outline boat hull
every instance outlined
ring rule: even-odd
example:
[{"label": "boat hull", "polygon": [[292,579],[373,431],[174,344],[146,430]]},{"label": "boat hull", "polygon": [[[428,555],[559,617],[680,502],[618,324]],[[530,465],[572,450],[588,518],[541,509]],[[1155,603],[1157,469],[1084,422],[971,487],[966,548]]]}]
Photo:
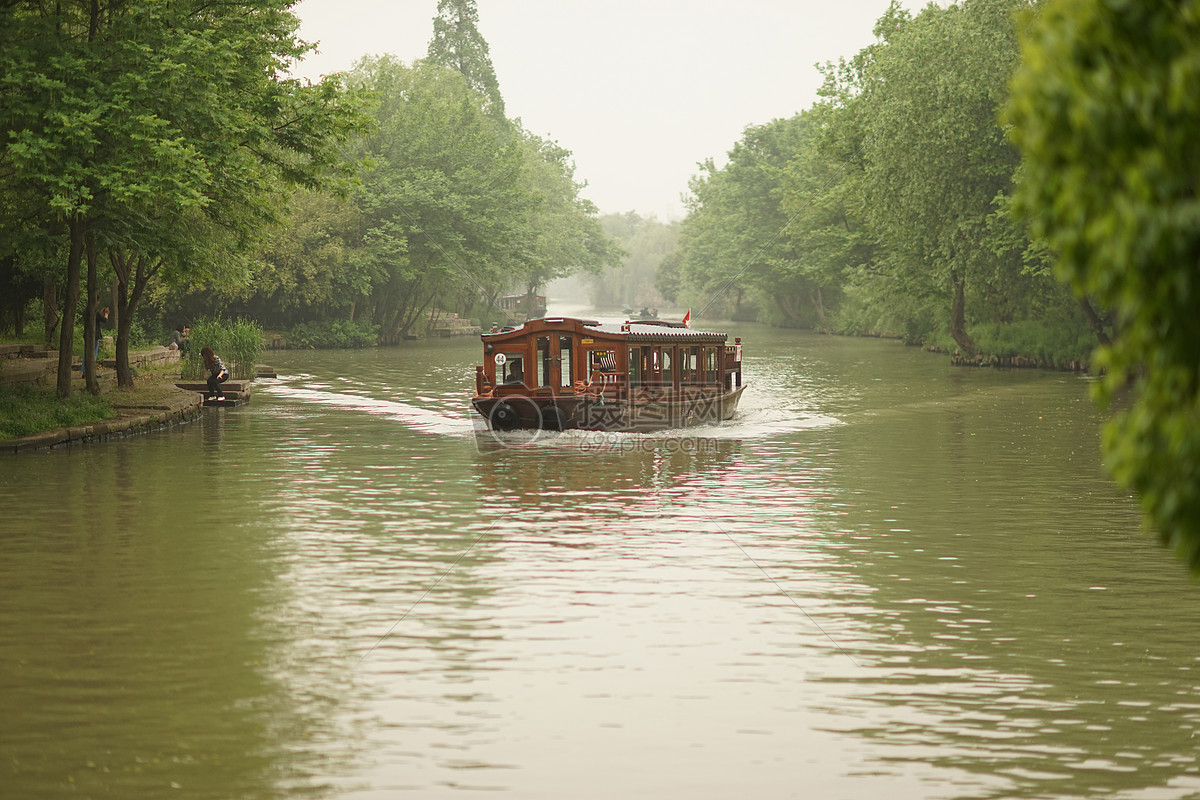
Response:
[{"label": "boat hull", "polygon": [[517,430],[581,430],[615,432],[647,432],[720,423],[731,418],[736,412],[744,386],[740,386],[732,391],[718,395],[677,398],[637,398],[630,400],[580,396],[544,396],[508,395],[503,397],[479,396],[473,399],[472,406],[482,417],[490,430],[503,432]]}]

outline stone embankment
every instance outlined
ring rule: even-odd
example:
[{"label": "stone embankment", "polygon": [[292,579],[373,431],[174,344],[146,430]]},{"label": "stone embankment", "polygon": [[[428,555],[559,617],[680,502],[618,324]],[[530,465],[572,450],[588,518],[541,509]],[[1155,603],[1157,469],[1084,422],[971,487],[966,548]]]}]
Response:
[{"label": "stone embankment", "polygon": [[177,395],[162,398],[145,405],[123,405],[118,402],[111,404],[119,416],[85,425],[64,427],[20,438],[0,441],[0,453],[7,452],[16,453],[71,444],[103,441],[114,438],[120,438],[163,429],[192,420],[202,412],[201,395],[180,390]]},{"label": "stone embankment", "polygon": [[[115,391],[114,359],[100,360],[101,370],[98,376],[101,394],[106,395],[118,416],[86,425],[64,427],[16,439],[0,441],[0,452],[16,453],[71,444],[102,441],[159,430],[193,420],[202,413],[205,382],[161,382],[160,391],[135,393],[128,400]],[[0,344],[0,385],[51,385],[56,381],[57,354],[39,346]],[[130,367],[142,368],[179,362],[179,353],[162,346],[130,354]],[[230,381],[224,384],[228,401],[221,405],[238,405],[249,400],[249,381]],[[75,366],[77,389],[83,391],[83,379]]]},{"label": "stone embankment", "polygon": [[[405,335],[386,336],[382,334],[376,337],[376,344],[382,346],[392,346],[411,341],[418,341],[425,338],[447,338],[463,336],[477,336],[485,331],[470,319],[461,317],[457,313],[440,310],[428,311]],[[293,346],[284,333],[273,331],[265,331],[262,338],[263,350],[268,351],[289,349]],[[303,349],[305,344],[296,345]]]},{"label": "stone embankment", "polygon": [[[56,351],[51,351],[43,345],[19,344],[0,345],[0,385],[10,386],[29,385],[44,385],[57,368]],[[52,353],[56,358],[51,358]]]},{"label": "stone embankment", "polygon": [[475,326],[471,320],[460,317],[457,313],[441,312],[439,316],[433,320],[430,330],[430,337],[446,338],[457,336],[477,336],[483,332],[482,328]]},{"label": "stone embankment", "polygon": [[1089,372],[1090,366],[1088,362],[1080,361],[1073,361],[1052,364],[1039,359],[1020,356],[981,356],[967,357],[957,353],[952,355],[951,362],[952,366],[973,367],[993,367],[1003,369],[1038,369],[1085,373]]}]

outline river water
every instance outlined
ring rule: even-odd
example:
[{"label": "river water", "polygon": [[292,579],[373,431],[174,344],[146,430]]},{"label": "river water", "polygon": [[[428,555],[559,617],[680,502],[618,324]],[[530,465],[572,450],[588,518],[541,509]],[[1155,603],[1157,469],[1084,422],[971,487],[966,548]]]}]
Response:
[{"label": "river water", "polygon": [[271,353],[281,378],[257,382],[251,405],[207,412],[199,422],[144,437],[0,459],[4,509],[0,532],[0,798],[356,798],[499,796],[517,798],[1108,798],[1158,800],[1200,796],[1200,605],[1196,587],[1139,527],[1136,503],[1104,478],[1087,378],[1059,373],[960,369],[903,345],[741,326],[748,386],[739,416],[719,427],[652,435],[477,436],[466,409],[481,348],[477,340],[436,342],[375,351]]}]

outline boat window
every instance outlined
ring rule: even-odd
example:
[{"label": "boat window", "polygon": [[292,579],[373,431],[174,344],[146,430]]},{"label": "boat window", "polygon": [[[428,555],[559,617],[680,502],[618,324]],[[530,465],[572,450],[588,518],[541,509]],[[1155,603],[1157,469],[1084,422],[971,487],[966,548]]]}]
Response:
[{"label": "boat window", "polygon": [[716,348],[712,347],[704,347],[704,360],[705,364],[704,371],[704,383],[709,384],[715,384],[718,382],[717,373],[717,357]]},{"label": "boat window", "polygon": [[503,354],[505,359],[497,359],[498,370],[500,374],[500,382],[504,384],[520,384],[525,382],[525,378],[523,368],[523,354],[520,352]]},{"label": "boat window", "polygon": [[674,348],[668,347],[662,348],[662,385],[669,387],[674,387],[673,358]]},{"label": "boat window", "polygon": [[568,336],[560,336],[559,343],[560,386],[565,387],[571,387],[573,383],[574,370],[573,369],[573,356],[572,337]]},{"label": "boat window", "polygon": [[550,336],[537,337],[536,344],[535,366],[537,371],[535,386],[542,387],[550,386],[550,367],[551,363],[550,342]]},{"label": "boat window", "polygon": [[640,386],[643,381],[643,349],[640,347],[629,347],[629,366],[628,370],[630,386]]},{"label": "boat window", "polygon": [[593,350],[589,352],[589,359],[588,370],[589,374],[596,371],[607,373],[612,373],[616,371],[616,355],[615,351],[603,350]]},{"label": "boat window", "polygon": [[681,350],[681,362],[680,366],[681,374],[681,384],[688,385],[697,383],[699,364],[699,347],[689,347]]}]

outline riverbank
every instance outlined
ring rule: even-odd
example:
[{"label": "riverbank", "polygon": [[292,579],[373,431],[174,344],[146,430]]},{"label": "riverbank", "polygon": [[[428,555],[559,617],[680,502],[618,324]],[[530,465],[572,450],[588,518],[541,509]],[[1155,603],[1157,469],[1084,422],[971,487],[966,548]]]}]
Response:
[{"label": "riverbank", "polygon": [[[142,373],[134,378],[134,387],[117,387],[114,368],[102,360],[98,375],[101,402],[93,409],[66,415],[72,424],[53,424],[63,418],[50,412],[26,421],[25,428],[46,424],[46,428],[0,439],[0,453],[17,453],[78,443],[94,442],[140,434],[187,422],[197,417],[202,411],[202,397],[200,393],[179,387],[178,354],[161,347],[130,355]],[[13,353],[0,361],[0,392],[11,394],[24,393],[26,399],[48,400],[37,405],[56,405],[47,398],[53,396],[57,361],[43,352]],[[29,404],[18,400],[6,404],[11,414],[18,417]],[[82,375],[77,375],[73,393],[82,397],[86,390]]]},{"label": "riverbank", "polygon": [[66,445],[96,442],[150,432],[194,420],[202,411],[202,395],[176,387],[177,376],[162,375],[136,379],[133,389],[113,389],[104,396],[113,412],[113,416],[87,423],[58,427],[19,437],[0,440],[0,453],[17,453]]}]

